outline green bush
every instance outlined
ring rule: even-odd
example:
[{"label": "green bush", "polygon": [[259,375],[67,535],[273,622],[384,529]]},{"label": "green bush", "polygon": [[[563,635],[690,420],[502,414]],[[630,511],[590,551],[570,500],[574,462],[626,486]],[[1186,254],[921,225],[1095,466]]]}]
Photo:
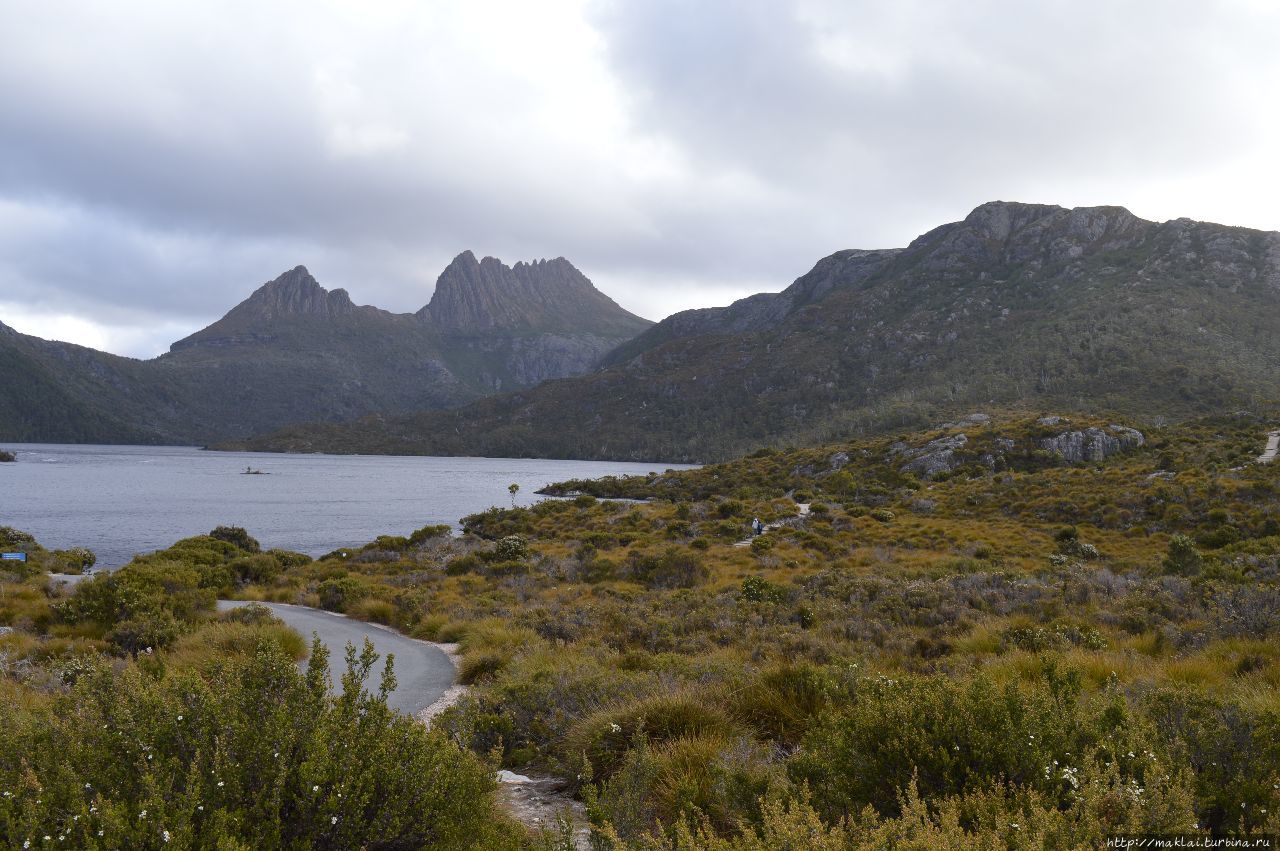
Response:
[{"label": "green bush", "polygon": [[92,550],[82,547],[75,547],[63,550],[54,550],[52,555],[60,571],[71,574],[79,574],[95,565],[96,557]]},{"label": "green bush", "polygon": [[428,525],[420,528],[411,533],[408,539],[410,545],[415,546],[420,546],[429,540],[449,536],[452,531],[452,527],[446,524],[439,524],[437,525]]},{"label": "green bush", "polygon": [[629,552],[625,565],[625,571],[628,577],[651,588],[690,588],[705,582],[711,573],[698,553],[679,547],[669,547],[659,554],[643,553],[636,551]]},{"label": "green bush", "polygon": [[842,692],[830,672],[808,663],[781,663],[761,672],[734,694],[731,712],[733,717],[748,725],[762,738],[789,744],[797,743],[821,712],[829,707]]},{"label": "green bush", "polygon": [[224,526],[219,525],[212,530],[207,537],[227,542],[240,549],[250,553],[260,553],[260,543],[255,539],[242,527]]},{"label": "green bush", "polygon": [[519,535],[508,535],[499,540],[493,555],[495,561],[521,561],[529,556],[528,544],[525,538]]},{"label": "green bush", "polygon": [[446,574],[452,576],[456,576],[477,571],[482,567],[482,561],[474,554],[469,553],[449,560],[445,567]]},{"label": "green bush", "polygon": [[117,571],[80,582],[71,596],[54,607],[56,615],[65,623],[97,625],[123,652],[136,653],[149,647],[158,649],[165,646],[193,624],[212,613],[216,600],[215,591],[201,585],[200,570],[175,562],[134,562]]},{"label": "green bush", "polygon": [[643,742],[657,744],[685,737],[700,736],[734,736],[740,729],[718,705],[704,695],[691,692],[653,696],[597,712],[581,721],[569,732],[565,746],[569,755],[585,760],[590,764],[592,776],[598,780],[608,779],[621,767],[629,750]]},{"label": "green bush", "polygon": [[367,591],[355,577],[346,576],[342,576],[323,580],[316,589],[321,607],[331,611],[341,612],[365,595]]},{"label": "green bush", "polygon": [[743,581],[741,587],[741,596],[743,600],[750,602],[782,602],[785,598],[785,594],[782,589],[758,576],[748,576]]},{"label": "green bush", "polygon": [[486,848],[511,842],[490,804],[494,783],[487,768],[437,733],[389,710],[384,696],[392,678],[371,694],[364,688],[377,657],[368,645],[360,655],[350,648],[340,696],[327,696],[327,652],[317,642],[305,675],[277,646],[264,642],[253,654],[224,656],[204,670],[152,677],[131,668],[119,673],[105,667],[85,676],[53,708],[29,714],[0,711],[0,787],[10,793],[0,798],[0,846],[44,845],[43,835],[64,847],[193,848]]},{"label": "green bush", "polygon": [[1196,575],[1203,569],[1203,559],[1190,538],[1181,534],[1173,536],[1170,540],[1168,552],[1163,562],[1165,572],[1177,575]]},{"label": "green bush", "polygon": [[790,766],[793,779],[810,784],[818,809],[831,819],[854,815],[869,805],[884,815],[900,815],[901,797],[914,780],[924,799],[967,793],[999,782],[1051,791],[1061,787],[1054,765],[1080,765],[1066,754],[1081,755],[1087,742],[1079,733],[1077,686],[1051,678],[1052,686],[1021,689],[1014,686],[997,687],[980,675],[967,682],[906,676],[895,679],[883,677],[864,679],[858,685],[851,704],[811,730]]}]

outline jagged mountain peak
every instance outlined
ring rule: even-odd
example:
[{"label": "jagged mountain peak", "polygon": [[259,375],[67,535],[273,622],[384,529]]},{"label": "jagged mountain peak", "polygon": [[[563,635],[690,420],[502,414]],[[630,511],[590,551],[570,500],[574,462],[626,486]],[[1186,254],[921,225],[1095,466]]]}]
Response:
[{"label": "jagged mountain peak", "polygon": [[589,279],[563,257],[516,262],[512,267],[491,255],[478,260],[473,252],[466,250],[456,256],[440,275],[431,302],[418,313],[419,317],[448,332],[469,334],[493,331],[585,331],[606,336],[632,336],[650,323],[629,313],[596,289]]},{"label": "jagged mountain peak", "polygon": [[356,308],[345,289],[326,290],[310,273],[305,266],[299,265],[260,287],[244,302],[232,311],[248,308],[266,320],[291,315],[305,315],[331,317],[348,314]]},{"label": "jagged mountain peak", "polygon": [[283,323],[298,319],[329,321],[348,316],[359,310],[376,312],[375,308],[359,308],[353,303],[345,289],[326,290],[303,265],[299,265],[262,285],[215,323],[171,345],[170,352],[206,345],[223,346],[261,339]]}]

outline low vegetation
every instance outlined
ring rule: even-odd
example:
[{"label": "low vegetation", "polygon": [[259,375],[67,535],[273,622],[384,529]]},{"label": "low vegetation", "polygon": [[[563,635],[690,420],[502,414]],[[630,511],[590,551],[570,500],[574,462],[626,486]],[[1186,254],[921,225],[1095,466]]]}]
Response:
[{"label": "low vegetation", "polygon": [[[1254,465],[1266,424],[1244,416],[1146,430],[1144,444],[1078,464],[1043,449],[1045,439],[1068,429],[1111,428],[1105,420],[973,419],[928,431],[809,449],[769,450],[726,464],[639,478],[563,483],[559,499],[467,516],[461,536],[436,526],[310,560],[290,553],[254,553],[220,535],[189,539],[52,603],[31,579],[2,598],[4,623],[26,618],[23,636],[6,638],[30,670],[55,671],[41,645],[79,642],[141,676],[166,659],[162,682],[181,682],[219,655],[192,648],[249,646],[239,633],[214,634],[206,612],[214,594],[317,606],[388,624],[418,638],[459,642],[467,696],[437,720],[434,743],[464,772],[489,756],[511,770],[554,774],[585,803],[600,848],[1093,848],[1113,833],[1280,832],[1280,465]],[[6,687],[52,724],[58,701],[9,672]],[[909,462],[940,439],[959,447],[927,470]],[[247,671],[299,649],[240,654]],[[752,539],[748,527],[757,517],[771,529]],[[480,801],[484,783],[459,780]]]},{"label": "low vegetation", "polygon": [[[430,730],[388,708],[385,696],[395,683],[393,666],[380,667],[371,647],[350,648],[338,667],[342,688],[330,696],[330,665],[323,645],[310,647],[262,607],[247,607],[217,618],[213,611],[215,595],[238,581],[263,580],[309,559],[290,553],[263,553],[242,529],[221,529],[80,583],[68,594],[28,565],[44,562],[46,552],[28,537],[7,529],[2,533],[37,556],[19,572],[0,575],[0,671],[0,844],[8,848],[524,848],[527,839],[494,811],[492,769],[484,760],[458,747],[444,732]],[[296,661],[310,656],[304,671]]]}]

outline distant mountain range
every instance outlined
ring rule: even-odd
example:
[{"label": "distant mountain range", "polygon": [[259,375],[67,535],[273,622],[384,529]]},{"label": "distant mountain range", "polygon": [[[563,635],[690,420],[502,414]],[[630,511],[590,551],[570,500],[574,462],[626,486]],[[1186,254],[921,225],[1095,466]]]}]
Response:
[{"label": "distant mountain range", "polygon": [[896,427],[924,425],[968,409],[1020,407],[1119,413],[1138,421],[1261,406],[1280,400],[1280,234],[1185,220],[1146,222],[1120,207],[1078,208],[997,202],[980,206],[962,221],[937,227],[900,249],[836,252],[780,293],[755,295],[726,307],[680,312],[624,342],[605,356],[598,371],[480,400],[452,410],[367,418],[350,423],[294,426],[228,447],[282,450],[712,461],[775,442],[811,443]]},{"label": "distant mountain range", "polygon": [[492,257],[477,260],[469,250],[455,258],[440,276],[431,302],[415,314],[394,314],[374,307],[354,305],[345,290],[325,290],[302,265],[267,283],[214,324],[173,344],[169,353],[144,362],[82,347],[25,336],[0,323],[0,439],[14,441],[202,444],[258,434],[296,422],[349,420],[372,412],[395,414],[456,406],[496,392],[529,387],[545,380],[583,374],[595,368],[603,355],[653,324],[616,305],[564,258],[507,266]]}]

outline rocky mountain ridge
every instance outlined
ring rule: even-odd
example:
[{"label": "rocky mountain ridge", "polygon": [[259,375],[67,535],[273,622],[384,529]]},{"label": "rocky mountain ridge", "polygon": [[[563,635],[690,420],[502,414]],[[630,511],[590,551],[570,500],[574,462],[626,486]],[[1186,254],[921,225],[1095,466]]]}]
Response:
[{"label": "rocky mountain ridge", "polygon": [[874,431],[928,425],[977,406],[1124,415],[1126,419],[1178,418],[1267,405],[1280,400],[1280,234],[1181,219],[1158,223],[1143,220],[1121,207],[1068,208],[994,201],[977,207],[965,219],[936,227],[901,249],[835,252],[781,293],[755,295],[724,308],[689,311],[667,318],[610,354],[600,371],[440,413],[413,415],[342,427],[293,428],[247,445],[257,448],[711,461],[768,444],[821,442]]},{"label": "rocky mountain ridge", "polygon": [[[5,440],[202,443],[251,435],[299,421],[344,421],[375,412],[392,414],[456,406],[497,391],[531,386],[544,380],[581,374],[594,368],[604,354],[651,324],[617,306],[564,258],[507,267],[493,257],[478,261],[467,251],[442,274],[432,304],[415,314],[398,314],[354,303],[344,289],[327,290],[301,265],[266,283],[213,324],[173,344],[167,354],[144,362],[4,330],[0,335],[0,435]],[[486,270],[483,276],[458,274],[457,267],[469,265]]]}]

